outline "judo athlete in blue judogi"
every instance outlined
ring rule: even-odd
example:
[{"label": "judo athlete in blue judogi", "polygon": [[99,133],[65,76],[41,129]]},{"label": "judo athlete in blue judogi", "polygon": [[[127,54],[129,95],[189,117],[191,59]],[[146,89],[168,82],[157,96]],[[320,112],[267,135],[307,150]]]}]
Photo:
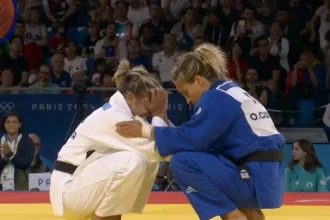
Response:
[{"label": "judo athlete in blue judogi", "polygon": [[[155,140],[158,152],[162,156],[173,155],[170,164],[172,174],[180,188],[186,195],[200,219],[205,220],[219,216],[223,219],[230,220],[261,220],[265,218],[261,209],[279,208],[282,204],[284,184],[285,165],[283,161],[282,148],[285,142],[284,138],[276,129],[266,109],[253,97],[233,82],[226,78],[225,58],[221,51],[211,45],[205,44],[180,58],[173,72],[173,81],[178,89],[189,103],[195,103],[195,113],[189,121],[178,127],[154,127],[144,121],[117,124],[117,132],[126,137],[134,137],[138,136],[147,137]],[[157,93],[151,96],[156,97]]]}]

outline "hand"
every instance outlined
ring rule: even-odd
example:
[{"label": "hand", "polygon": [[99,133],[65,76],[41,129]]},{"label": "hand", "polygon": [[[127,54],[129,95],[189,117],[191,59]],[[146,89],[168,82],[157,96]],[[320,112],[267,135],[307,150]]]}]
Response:
[{"label": "hand", "polygon": [[128,121],[120,122],[116,124],[116,132],[120,135],[127,138],[133,138],[142,137],[142,124],[140,121],[136,120],[132,121]]},{"label": "hand", "polygon": [[166,116],[167,108],[167,101],[168,103],[167,97],[167,93],[165,89],[161,88],[157,88],[155,89],[151,89],[150,92],[150,99],[148,96],[145,100],[145,106],[148,112],[153,116],[158,116],[163,118]]},{"label": "hand", "polygon": [[294,65],[295,70],[296,69],[303,68],[304,66],[303,62],[302,61],[300,61],[298,62]]},{"label": "hand", "polygon": [[4,144],[0,146],[0,153],[8,157],[10,157],[13,153],[11,149],[8,144],[9,143],[4,143]]}]

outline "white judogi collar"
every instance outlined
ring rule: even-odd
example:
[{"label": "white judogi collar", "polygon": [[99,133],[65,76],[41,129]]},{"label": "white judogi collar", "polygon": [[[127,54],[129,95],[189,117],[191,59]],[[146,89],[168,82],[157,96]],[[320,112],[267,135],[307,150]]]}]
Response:
[{"label": "white judogi collar", "polygon": [[111,108],[114,108],[120,110],[122,112],[124,111],[126,114],[133,118],[132,112],[131,111],[125,99],[125,98],[121,92],[118,91],[110,98],[109,103],[111,106]]}]

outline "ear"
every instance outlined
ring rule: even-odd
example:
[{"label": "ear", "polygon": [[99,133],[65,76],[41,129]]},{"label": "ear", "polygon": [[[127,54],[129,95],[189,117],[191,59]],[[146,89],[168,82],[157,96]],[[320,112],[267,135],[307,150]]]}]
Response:
[{"label": "ear", "polygon": [[203,86],[204,84],[204,82],[203,77],[202,77],[199,75],[195,75],[195,83],[199,85],[199,86]]},{"label": "ear", "polygon": [[128,105],[129,106],[131,106],[133,104],[135,97],[135,95],[133,93],[129,92],[127,93],[125,98]]}]

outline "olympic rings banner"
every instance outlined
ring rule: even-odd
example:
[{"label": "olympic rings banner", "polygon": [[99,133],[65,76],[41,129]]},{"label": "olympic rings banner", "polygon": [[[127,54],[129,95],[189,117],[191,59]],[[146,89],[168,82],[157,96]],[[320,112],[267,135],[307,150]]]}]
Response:
[{"label": "olympic rings banner", "polygon": [[[41,137],[42,145],[40,154],[47,159],[53,161],[56,157],[59,150],[63,144],[65,136],[68,131],[76,111],[76,95],[60,94],[53,95],[39,94],[16,94],[10,95],[6,94],[4,95],[0,95],[0,119],[8,112],[17,112],[22,117],[23,123],[23,132],[28,133],[34,133]],[[176,125],[182,124],[185,121],[190,117],[189,111],[189,107],[182,96],[178,94],[169,94],[168,115],[169,119]],[[97,93],[95,94],[90,94],[85,96],[84,107],[87,114],[102,106],[102,93]],[[78,116],[74,124],[72,129],[76,128],[78,121]],[[73,131],[74,130],[71,130],[70,136]]]}]

